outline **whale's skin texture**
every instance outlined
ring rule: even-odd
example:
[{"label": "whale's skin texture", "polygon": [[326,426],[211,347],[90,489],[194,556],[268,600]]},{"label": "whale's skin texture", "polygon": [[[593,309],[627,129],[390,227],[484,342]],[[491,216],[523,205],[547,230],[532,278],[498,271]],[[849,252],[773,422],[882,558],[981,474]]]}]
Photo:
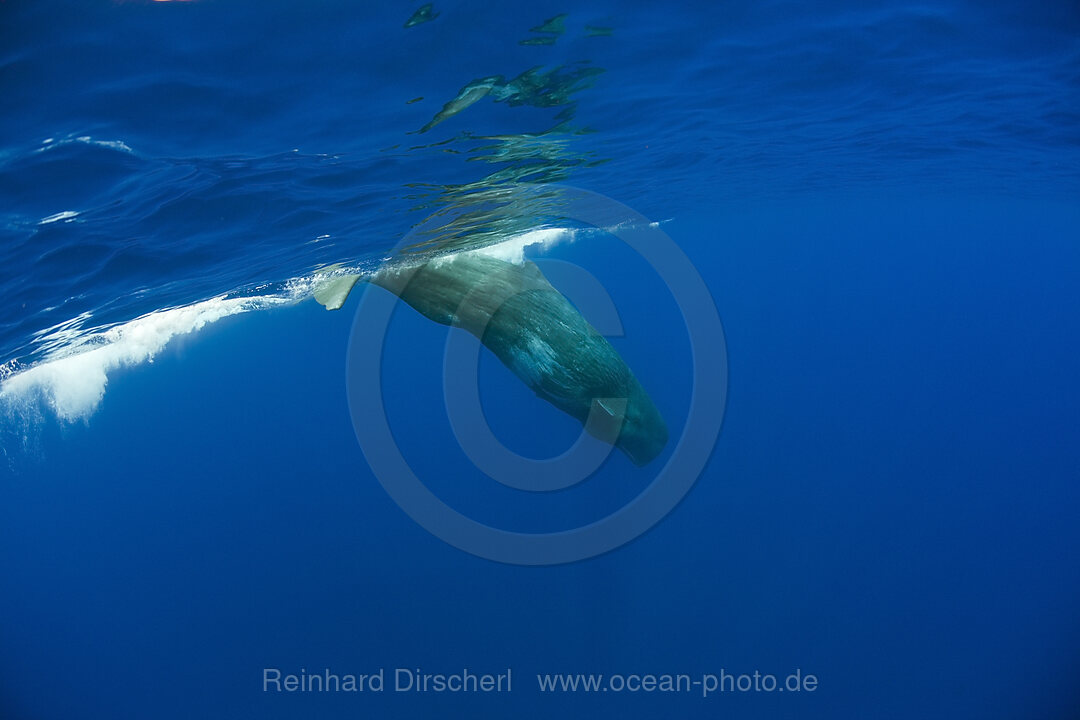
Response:
[{"label": "whale's skin texture", "polygon": [[645,465],[660,455],[668,440],[668,429],[654,403],[613,346],[586,321],[573,305],[548,282],[534,262],[512,263],[474,251],[434,259],[421,265],[381,269],[369,281],[390,291],[428,318],[442,324],[461,327],[473,334],[537,395],[581,422],[589,433],[620,448],[636,465]]}]

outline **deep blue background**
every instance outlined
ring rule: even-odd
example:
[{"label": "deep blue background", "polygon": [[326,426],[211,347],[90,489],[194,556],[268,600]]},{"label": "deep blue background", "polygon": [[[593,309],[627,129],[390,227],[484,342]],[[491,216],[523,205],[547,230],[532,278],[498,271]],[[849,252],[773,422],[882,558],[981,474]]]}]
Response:
[{"label": "deep blue background", "polygon": [[[410,521],[373,478],[351,429],[345,391],[345,353],[357,297],[332,314],[312,302],[226,319],[174,342],[150,364],[114,373],[104,402],[86,424],[6,414],[0,488],[0,717],[577,717],[1074,717],[1080,656],[1080,393],[1075,368],[1080,339],[1077,14],[1073,3],[985,10],[975,5],[835,4],[824,10],[758,3],[719,8],[503,6],[439,3],[437,21],[402,31],[413,6],[169,3],[35,4],[3,2],[1,180],[5,192],[4,359],[19,356],[34,332],[86,309],[102,322],[308,272],[316,263],[385,253],[415,220],[403,184],[474,181],[493,168],[427,149],[383,158],[472,78],[587,58],[607,71],[579,94],[575,121],[597,131],[570,139],[575,150],[611,159],[567,178],[660,220],[704,276],[723,318],[731,362],[726,426],[708,468],[683,504],[647,535],[606,556],[557,568],[494,565],[446,546]],[[477,476],[452,440],[442,402],[443,329],[404,309],[397,314],[384,349],[389,416],[405,457],[460,507],[519,530],[568,526],[618,504],[653,473],[614,456],[599,477],[568,493],[524,499]],[[604,280],[628,330],[616,343],[677,428],[690,391],[685,332],[664,287],[624,247],[579,243],[552,251]],[[378,667],[515,672],[510,696],[262,694],[262,667],[363,673]],[[814,672],[821,689],[806,694],[538,694],[535,672],[716,672]],[[569,443],[577,429],[487,357],[480,382],[492,425],[509,446],[540,455]],[[438,127],[438,141],[461,131],[521,133],[550,127],[550,110],[481,103]],[[131,155],[74,142],[60,163],[41,162],[43,139],[85,136],[126,142]],[[518,46],[531,27],[564,10],[571,30],[553,47]],[[40,262],[45,250],[100,246],[102,259]],[[82,221],[36,227],[44,215],[80,210]],[[584,23],[614,26],[611,38],[581,38]],[[323,232],[335,236],[330,251],[305,244]],[[114,303],[138,287],[162,289]],[[344,153],[338,166],[317,155]]]}]

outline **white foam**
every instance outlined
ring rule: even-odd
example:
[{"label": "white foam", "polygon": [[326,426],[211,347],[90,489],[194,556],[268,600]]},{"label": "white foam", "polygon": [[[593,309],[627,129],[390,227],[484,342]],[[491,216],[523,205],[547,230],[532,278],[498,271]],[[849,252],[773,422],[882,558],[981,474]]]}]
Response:
[{"label": "white foam", "polygon": [[524,252],[527,247],[538,246],[542,249],[546,249],[572,237],[572,231],[565,228],[541,228],[513,236],[501,242],[474,250],[468,251],[474,253],[496,258],[508,262],[520,265],[524,262],[525,258]]},{"label": "white foam", "polygon": [[195,332],[223,318],[256,309],[293,302],[289,297],[229,298],[222,296],[187,306],[157,311],[133,320],[90,335],[79,346],[53,356],[25,370],[17,371],[0,380],[0,399],[6,403],[25,405],[40,397],[63,421],[86,420],[96,409],[103,398],[110,373],[118,369],[151,361],[174,337]]},{"label": "white foam", "polygon": [[96,140],[89,136],[81,136],[76,138],[76,141],[83,143],[94,145],[133,154],[134,150],[124,142],[119,140]]},{"label": "white foam", "polygon": [[[41,401],[66,422],[88,419],[102,402],[111,372],[151,361],[174,337],[193,333],[222,318],[264,308],[293,303],[310,296],[320,287],[326,270],[312,276],[295,278],[286,283],[283,295],[237,298],[221,296],[186,306],[155,311],[131,321],[95,330],[84,329],[93,317],[86,313],[35,334],[36,346],[47,353],[43,360],[26,368],[14,360],[0,366],[0,401],[10,409],[16,406],[33,409]],[[573,231],[565,228],[542,228],[513,236],[500,243],[470,251],[517,264],[524,263],[526,247],[547,248],[573,237]],[[65,220],[75,216],[74,211],[66,211],[44,219],[42,223]],[[364,273],[357,269],[341,268],[337,272]],[[75,138],[84,143],[87,138]]]},{"label": "white foam", "polygon": [[39,225],[45,225],[60,221],[66,221],[76,217],[80,214],[76,211],[66,210],[44,218],[37,223]]},{"label": "white foam", "polygon": [[124,142],[120,140],[97,140],[90,136],[79,136],[77,137],[69,136],[60,140],[50,137],[43,141],[42,146],[34,152],[41,152],[72,143],[76,142],[91,145],[112,149],[130,154],[134,154],[133,149]]}]

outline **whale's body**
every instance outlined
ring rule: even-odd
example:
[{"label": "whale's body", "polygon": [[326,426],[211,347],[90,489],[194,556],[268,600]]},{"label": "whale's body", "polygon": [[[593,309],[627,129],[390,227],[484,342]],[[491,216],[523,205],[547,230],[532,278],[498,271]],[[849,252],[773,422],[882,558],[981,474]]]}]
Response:
[{"label": "whale's body", "polygon": [[[580,421],[591,434],[620,448],[637,466],[650,462],[663,450],[668,438],[666,425],[656,406],[613,346],[586,321],[573,305],[551,285],[533,262],[512,263],[474,251],[432,259],[425,264],[385,268],[365,279],[392,292],[426,317],[442,324],[460,327],[474,335],[538,396]],[[340,306],[356,278],[340,278],[325,285],[317,299],[331,309]]]}]

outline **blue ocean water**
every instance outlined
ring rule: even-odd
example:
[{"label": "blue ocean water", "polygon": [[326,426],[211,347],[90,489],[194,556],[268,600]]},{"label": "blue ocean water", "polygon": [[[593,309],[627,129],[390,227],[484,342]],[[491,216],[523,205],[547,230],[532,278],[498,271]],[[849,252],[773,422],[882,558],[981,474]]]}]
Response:
[{"label": "blue ocean water", "polygon": [[[590,717],[1075,717],[1080,646],[1080,387],[1073,371],[1080,343],[1080,12],[1075,3],[966,2],[488,3],[222,2],[42,2],[0,1],[0,289],[0,717]],[[400,307],[383,340],[354,334],[366,289],[358,287],[335,313],[310,298],[327,276],[370,273],[395,254],[424,258],[503,245],[537,229],[563,233],[530,256],[587,269],[617,306],[624,335],[611,339],[665,416],[672,440],[658,462],[638,468],[617,452],[585,484],[554,493],[520,493],[483,476],[454,437],[444,397],[447,329]],[[649,531],[605,555],[538,568],[478,558],[438,539],[391,499],[356,428],[385,416],[397,448],[431,490],[463,514],[496,527],[532,533],[579,528],[633,501],[673,457],[691,411],[726,398],[697,396],[693,372],[728,377],[723,432],[688,496]],[[580,187],[633,209],[668,235],[695,266],[723,320],[727,367],[696,367],[678,291],[612,233],[589,232],[545,196],[522,188]],[[525,457],[552,457],[573,443],[580,425],[537,398],[488,353],[475,373],[488,422],[501,443]],[[435,674],[513,672],[511,692],[395,692],[396,669]],[[386,675],[384,692],[277,691],[265,671]],[[356,408],[350,351],[372,344],[382,359],[383,411]],[[702,690],[703,677],[813,674],[813,691]],[[537,675],[600,674],[605,691],[543,692]],[[686,692],[630,690],[611,680],[682,674],[699,683]]]}]

